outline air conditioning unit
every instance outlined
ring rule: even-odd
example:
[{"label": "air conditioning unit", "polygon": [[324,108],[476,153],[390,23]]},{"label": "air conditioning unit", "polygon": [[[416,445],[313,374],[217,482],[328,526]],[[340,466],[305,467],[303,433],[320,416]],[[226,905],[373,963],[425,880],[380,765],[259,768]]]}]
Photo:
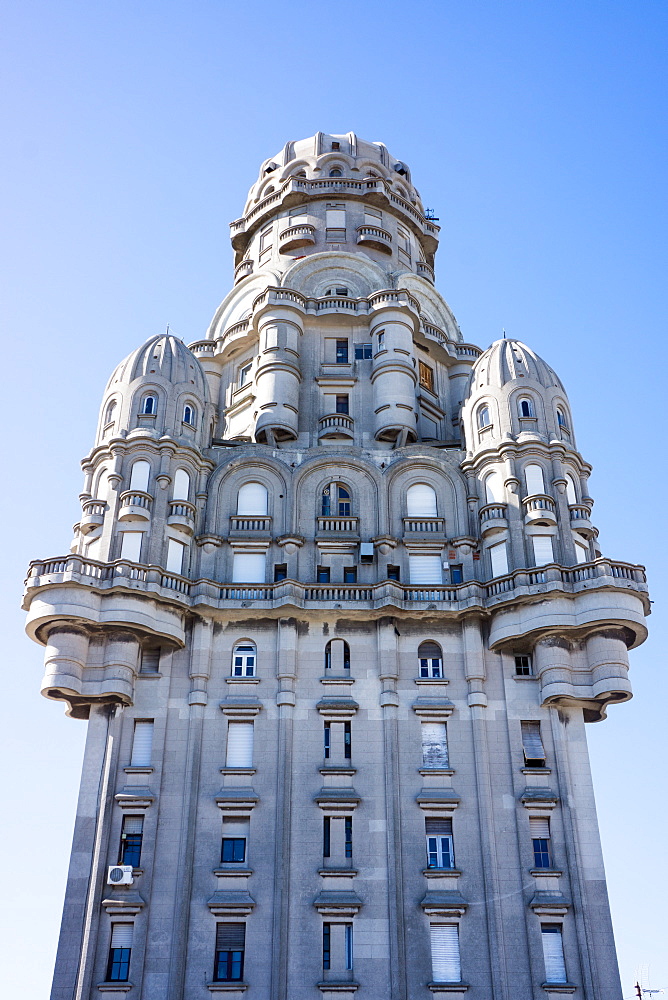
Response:
[{"label": "air conditioning unit", "polygon": [[114,885],[129,885],[133,884],[133,867],[128,865],[115,865],[108,868],[107,884]]}]

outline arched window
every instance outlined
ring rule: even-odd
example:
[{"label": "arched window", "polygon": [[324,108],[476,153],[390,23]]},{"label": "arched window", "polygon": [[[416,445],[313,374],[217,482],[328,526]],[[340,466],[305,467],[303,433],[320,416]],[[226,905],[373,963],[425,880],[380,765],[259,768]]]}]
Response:
[{"label": "arched window", "polygon": [[144,415],[155,415],[157,411],[157,397],[150,393],[143,398],[140,411]]},{"label": "arched window", "polygon": [[523,398],[519,400],[519,417],[535,417],[535,413],[534,409],[533,400],[529,398]]},{"label": "arched window", "polygon": [[343,484],[339,482],[334,482],[329,484],[323,489],[322,498],[322,516],[339,516],[346,517],[351,516],[351,495],[349,489]]},{"label": "arched window", "polygon": [[429,641],[422,642],[418,649],[418,654],[419,676],[423,678],[443,678],[442,661],[442,652],[440,647],[437,643]]},{"label": "arched window", "polygon": [[263,484],[256,482],[249,482],[242,485],[238,491],[237,504],[237,515],[250,516],[266,516],[268,512],[268,493],[267,489]]},{"label": "arched window", "polygon": [[192,426],[195,426],[196,420],[196,412],[194,407],[189,404],[184,405],[183,418],[183,422]]},{"label": "arched window", "polygon": [[342,175],[342,171],[340,168],[336,167],[331,170],[330,169],[329,176],[332,177],[341,177]]},{"label": "arched window", "polygon": [[115,410],[117,405],[116,400],[111,400],[108,404],[105,412],[104,421],[104,425],[107,425],[114,420]]},{"label": "arched window", "polygon": [[568,424],[564,410],[560,408],[557,408],[557,420],[559,428],[568,429]]},{"label": "arched window", "polygon": [[176,470],[174,477],[174,485],[172,497],[173,500],[181,500],[188,501],[190,489],[190,475],[183,469],[180,468]]},{"label": "arched window", "polygon": [[338,639],[333,639],[326,644],[325,651],[325,670],[330,670],[334,672],[340,672],[346,670],[350,670],[350,650],[348,645],[344,640]]},{"label": "arched window", "polygon": [[543,471],[541,466],[533,463],[525,466],[525,476],[527,496],[531,496],[537,494],[544,494],[545,492]]},{"label": "arched window", "polygon": [[490,411],[488,405],[484,405],[479,408],[477,415],[477,419],[478,427],[482,428],[490,426],[491,422]]},{"label": "arched window", "polygon": [[485,493],[485,503],[505,503],[504,488],[501,475],[498,471],[492,471],[486,476],[484,481]]},{"label": "arched window", "polygon": [[409,487],[407,491],[407,515],[410,517],[418,516],[433,517],[437,517],[437,503],[435,490],[429,485],[422,483],[417,483]]},{"label": "arched window", "polygon": [[144,492],[148,492],[150,470],[150,466],[148,462],[143,460],[139,460],[132,463],[130,483],[129,489],[135,491]]},{"label": "arched window", "polygon": [[251,641],[247,640],[243,640],[235,644],[233,651],[232,664],[232,677],[252,677],[256,675],[257,655],[256,645]]},{"label": "arched window", "polygon": [[566,487],[567,501],[570,506],[578,503],[575,481],[573,477],[570,473],[567,473],[566,478]]}]

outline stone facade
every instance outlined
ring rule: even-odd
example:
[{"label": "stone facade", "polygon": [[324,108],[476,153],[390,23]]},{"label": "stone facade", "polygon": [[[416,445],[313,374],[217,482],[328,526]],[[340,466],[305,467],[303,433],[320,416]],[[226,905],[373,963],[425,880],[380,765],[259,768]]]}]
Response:
[{"label": "stone facade", "polygon": [[214,993],[267,1000],[456,998],[514,1000],[574,994],[590,1000],[620,1000],[619,985],[584,729],[630,695],[627,650],[644,640],[649,606],[643,568],[603,558],[591,517],[587,464],[577,450],[567,396],[556,374],[523,343],[503,339],[484,351],[467,343],[433,280],[439,226],[426,214],[407,168],[380,144],[322,134],[287,146],[263,166],[240,219],[231,225],[236,280],[203,339],[187,346],[169,334],[153,337],[117,367],[104,394],[95,446],[84,462],[82,514],[69,555],[31,563],[25,596],[29,634],[45,646],[44,695],[66,703],[68,715],[90,721],[53,995],[58,1000],[125,992],[143,1000],[197,1000]]}]

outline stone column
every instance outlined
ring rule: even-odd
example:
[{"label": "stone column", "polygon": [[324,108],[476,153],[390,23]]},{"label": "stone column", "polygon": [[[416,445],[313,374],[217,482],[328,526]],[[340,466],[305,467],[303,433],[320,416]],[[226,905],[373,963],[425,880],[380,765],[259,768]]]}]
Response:
[{"label": "stone column", "polygon": [[303,334],[303,307],[300,302],[281,301],[273,304],[258,317],[260,347],[255,378],[256,397],[255,402],[257,413],[255,428],[255,441],[272,445],[281,440],[296,440],[298,436],[298,421],[299,389],[301,380],[300,363],[300,339]]}]

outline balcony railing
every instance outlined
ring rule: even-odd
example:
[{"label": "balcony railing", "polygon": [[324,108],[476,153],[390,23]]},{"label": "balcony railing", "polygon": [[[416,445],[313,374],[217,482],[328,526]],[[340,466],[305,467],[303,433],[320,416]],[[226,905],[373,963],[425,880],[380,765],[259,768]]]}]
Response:
[{"label": "balcony railing", "polygon": [[433,284],[435,280],[435,276],[433,268],[425,262],[421,261],[417,261],[417,271],[418,275],[424,277],[428,280]]},{"label": "balcony railing", "polygon": [[480,508],[479,515],[481,522],[498,519],[505,519],[507,512],[507,505],[500,503],[491,503]]},{"label": "balcony railing", "polygon": [[534,495],[524,498],[523,502],[527,511],[547,511],[553,513],[555,512],[555,503],[554,499],[546,495]]},{"label": "balcony railing", "polygon": [[357,244],[369,246],[387,253],[392,253],[392,237],[390,233],[379,227],[365,225],[357,228]]},{"label": "balcony railing", "polygon": [[433,517],[403,517],[404,533],[443,533],[445,530],[445,518]]},{"label": "balcony railing", "polygon": [[339,533],[357,533],[359,519],[354,516],[327,516],[318,516],[318,532]]},{"label": "balcony railing", "polygon": [[591,514],[590,508],[586,505],[580,504],[569,504],[570,520],[573,521],[584,520],[589,521]]},{"label": "balcony railing", "polygon": [[236,283],[253,272],[254,262],[249,259],[247,260],[243,260],[236,268],[234,274],[234,281]]},{"label": "balcony railing", "polygon": [[146,519],[147,521],[150,517],[150,510],[153,498],[151,495],[143,491],[129,490],[120,494],[120,505],[119,520]]},{"label": "balcony railing", "polygon": [[311,246],[315,244],[315,236],[316,230],[314,226],[309,224],[303,224],[290,227],[282,232],[279,237],[279,245],[281,253],[307,246]]},{"label": "balcony railing", "polygon": [[230,532],[269,532],[271,527],[272,519],[270,516],[266,516],[258,515],[254,516],[246,515],[232,515],[230,518]]},{"label": "balcony railing", "polygon": [[331,414],[319,418],[319,439],[330,437],[337,437],[344,436],[352,438],[354,431],[354,422],[353,418],[346,414]]},{"label": "balcony railing", "polygon": [[100,501],[96,499],[91,499],[83,502],[82,507],[82,517],[79,526],[82,533],[87,534],[104,523],[104,515],[107,505],[105,501]]}]

